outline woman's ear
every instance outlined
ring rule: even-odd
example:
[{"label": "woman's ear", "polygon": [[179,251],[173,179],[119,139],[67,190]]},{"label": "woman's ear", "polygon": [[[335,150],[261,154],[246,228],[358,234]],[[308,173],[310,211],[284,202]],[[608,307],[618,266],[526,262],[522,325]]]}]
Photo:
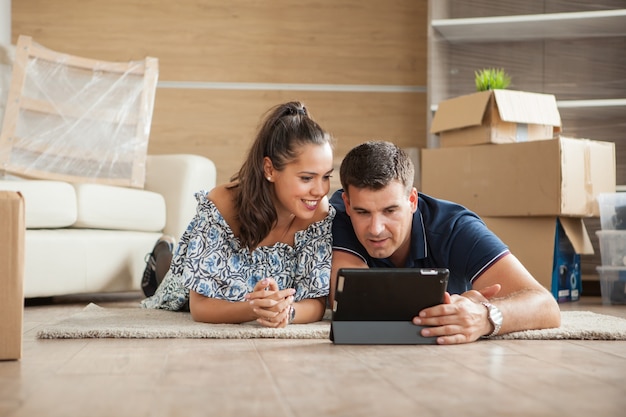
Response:
[{"label": "woman's ear", "polygon": [[274,170],[272,162],[270,158],[266,156],[263,161],[264,177],[270,182],[272,178],[274,173]]}]

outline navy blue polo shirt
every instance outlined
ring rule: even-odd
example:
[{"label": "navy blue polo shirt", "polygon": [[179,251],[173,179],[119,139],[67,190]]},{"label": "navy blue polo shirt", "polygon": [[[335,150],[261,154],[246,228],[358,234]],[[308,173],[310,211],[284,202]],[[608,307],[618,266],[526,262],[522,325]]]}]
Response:
[{"label": "navy blue polo shirt", "polygon": [[[484,271],[498,259],[509,252],[507,247],[485,224],[475,213],[456,203],[434,198],[422,193],[418,193],[418,208],[414,214],[411,235],[411,240],[409,256],[404,267],[427,268],[447,268],[451,271],[447,290],[452,294],[459,294],[471,289],[472,282]],[[337,190],[329,201],[337,209],[332,228],[333,240],[333,249],[349,252],[363,259],[369,267],[395,267],[388,258],[383,259],[371,257],[357,239],[352,226],[350,218],[346,213],[345,206],[341,197],[343,190]]]}]

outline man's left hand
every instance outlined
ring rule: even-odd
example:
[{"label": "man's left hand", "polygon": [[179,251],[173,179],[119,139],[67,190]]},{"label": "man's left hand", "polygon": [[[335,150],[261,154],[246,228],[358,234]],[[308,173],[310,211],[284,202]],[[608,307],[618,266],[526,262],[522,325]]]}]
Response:
[{"label": "man's left hand", "polygon": [[486,307],[481,303],[495,296],[500,290],[500,285],[496,284],[479,290],[471,290],[459,295],[446,293],[444,297],[444,303],[423,310],[413,320],[414,325],[429,326],[421,330],[422,337],[437,337],[437,344],[456,344],[473,342],[491,331],[491,324],[488,319],[488,313]]}]

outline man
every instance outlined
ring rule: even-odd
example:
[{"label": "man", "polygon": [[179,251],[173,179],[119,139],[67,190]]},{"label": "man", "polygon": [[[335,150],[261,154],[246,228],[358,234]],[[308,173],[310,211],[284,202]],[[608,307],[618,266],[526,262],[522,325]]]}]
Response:
[{"label": "man", "polygon": [[444,267],[450,270],[448,289],[443,304],[425,309],[412,320],[415,325],[430,326],[422,330],[422,336],[437,337],[438,344],[451,344],[472,342],[482,337],[529,329],[551,328],[560,326],[560,312],[558,304],[550,292],[540,285],[500,239],[490,231],[477,215],[459,205],[418,193],[413,185],[414,169],[412,162],[406,153],[390,142],[374,141],[358,145],[345,156],[340,167],[340,179],[343,189],[336,191],[329,202],[338,210],[333,223],[333,252],[330,301],[332,306],[337,272],[340,268],[394,267]]}]

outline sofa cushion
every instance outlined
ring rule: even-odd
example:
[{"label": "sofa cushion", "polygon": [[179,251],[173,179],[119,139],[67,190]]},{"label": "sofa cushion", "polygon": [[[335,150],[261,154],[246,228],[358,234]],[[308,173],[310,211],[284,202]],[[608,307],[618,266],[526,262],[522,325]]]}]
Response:
[{"label": "sofa cushion", "polygon": [[72,227],[83,228],[161,232],[165,226],[166,220],[166,204],[162,195],[154,192],[138,189],[98,184],[72,184],[76,193],[78,211],[77,220]]},{"label": "sofa cushion", "polygon": [[23,195],[25,203],[25,214],[26,226],[29,229],[46,228],[60,228],[69,227],[77,221],[77,207],[75,189],[68,183],[59,181],[37,180],[28,180],[15,178],[10,180],[0,180],[0,190],[4,190],[19,191]]},{"label": "sofa cushion", "polygon": [[124,231],[85,229],[50,229],[28,230],[25,237],[24,290],[24,297],[45,297],[69,294],[126,291],[140,291],[142,274],[145,267],[145,255],[150,253],[161,232],[155,233],[132,231]]}]

